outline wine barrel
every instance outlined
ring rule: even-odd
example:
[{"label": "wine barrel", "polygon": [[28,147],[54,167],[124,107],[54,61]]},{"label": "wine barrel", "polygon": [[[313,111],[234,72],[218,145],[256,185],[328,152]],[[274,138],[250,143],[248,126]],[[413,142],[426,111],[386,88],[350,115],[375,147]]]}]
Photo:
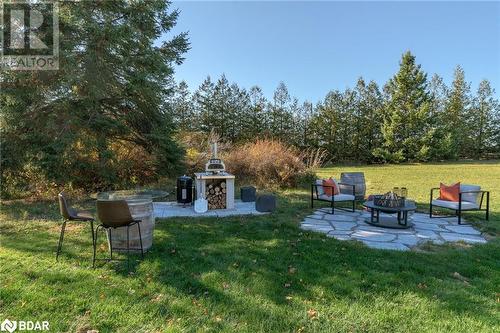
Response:
[{"label": "wine barrel", "polygon": [[[141,220],[140,224],[143,248],[144,252],[152,247],[153,237],[155,222],[152,199],[144,198],[128,198],[126,201],[129,207],[130,212],[133,218],[136,219]],[[124,249],[115,251],[119,252],[126,252],[127,244],[127,227],[122,227],[124,228],[110,229],[113,248],[113,251],[118,248]],[[139,233],[137,225],[132,225],[129,230],[129,237],[130,251],[140,251],[140,242]],[[108,246],[109,244],[109,233],[108,236]]]},{"label": "wine barrel", "polygon": [[[351,185],[355,185],[355,193],[354,193],[356,200],[364,200],[366,192],[366,186],[364,174],[363,172],[344,172],[346,173],[341,173],[341,183],[349,184]],[[347,193],[352,194],[352,189],[348,192],[346,191]]]}]

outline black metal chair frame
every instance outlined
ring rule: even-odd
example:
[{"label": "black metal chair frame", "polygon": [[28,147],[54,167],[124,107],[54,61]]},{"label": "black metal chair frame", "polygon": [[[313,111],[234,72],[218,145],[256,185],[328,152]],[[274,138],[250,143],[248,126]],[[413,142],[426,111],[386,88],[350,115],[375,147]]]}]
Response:
[{"label": "black metal chair frame", "polygon": [[348,200],[336,201],[334,195],[331,196],[332,200],[321,199],[318,193],[318,186],[327,187],[331,187],[333,193],[334,186],[325,185],[321,185],[313,183],[311,186],[311,208],[314,208],[314,201],[321,201],[330,203],[331,210],[331,214],[335,214],[335,209],[348,212],[355,212],[355,205],[356,201],[355,194],[355,185],[351,184],[341,183],[337,183],[339,186],[339,192],[342,194],[346,194],[341,191],[342,187],[352,187],[352,195],[354,196],[354,200],[352,200],[352,208],[350,209],[336,206],[336,203],[345,202],[349,202]]},{"label": "black metal chair frame", "polygon": [[[94,218],[90,217],[79,217],[77,212],[73,210],[68,206],[65,198],[62,193],[59,193],[58,198],[59,200],[64,202],[64,206],[68,213],[68,217],[63,216],[63,222],[61,226],[61,229],[56,252],[56,261],[58,261],[58,258],[62,251],[63,242],[64,240],[65,230],[67,222],[90,222],[91,232],[93,245],[95,241],[94,238]],[[77,214],[71,214],[75,212]]]},{"label": "black metal chair frame", "polygon": [[[120,261],[126,259],[113,259],[113,250],[127,250],[127,268],[130,269],[130,236],[129,232],[131,226],[136,225],[138,226],[141,253],[141,257],[144,258],[144,253],[142,241],[142,237],[140,225],[141,220],[134,220],[127,225],[119,226],[117,227],[107,226],[103,224],[99,224],[95,230],[95,234],[93,246],[93,267],[95,267],[96,260],[100,260],[109,262],[110,261]],[[109,241],[110,258],[98,259],[96,257],[97,238],[99,228],[106,231],[108,233]],[[113,248],[112,243],[112,234],[111,229],[127,228],[127,248]]]},{"label": "black metal chair frame", "polygon": [[[485,217],[486,221],[489,221],[489,204],[490,192],[481,190],[473,191],[463,191],[459,192],[458,209],[455,209],[432,204],[433,198],[434,197],[433,192],[441,189],[436,187],[431,189],[430,194],[430,199],[429,218],[439,218],[458,217],[458,224],[462,224],[461,221],[463,212],[474,211],[485,211]],[[481,197],[480,201],[479,208],[467,209],[462,209],[462,194],[466,194],[469,193],[480,193]],[[441,209],[446,209],[455,211],[455,215],[433,215],[433,206],[439,207]],[[484,196],[486,193],[486,208],[482,208]]]}]

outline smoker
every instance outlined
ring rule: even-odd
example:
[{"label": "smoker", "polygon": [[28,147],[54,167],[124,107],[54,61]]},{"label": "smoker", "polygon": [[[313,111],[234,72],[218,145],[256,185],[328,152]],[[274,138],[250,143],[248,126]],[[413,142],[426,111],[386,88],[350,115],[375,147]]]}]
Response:
[{"label": "smoker", "polygon": [[182,176],[177,178],[177,202],[180,204],[188,204],[192,203],[193,197],[193,179],[185,175]]}]

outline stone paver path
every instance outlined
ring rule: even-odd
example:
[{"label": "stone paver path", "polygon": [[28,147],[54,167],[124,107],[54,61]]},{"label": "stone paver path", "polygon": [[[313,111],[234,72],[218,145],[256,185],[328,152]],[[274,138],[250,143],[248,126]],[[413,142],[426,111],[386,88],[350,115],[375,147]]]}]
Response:
[{"label": "stone paver path", "polygon": [[192,205],[184,206],[180,205],[175,202],[153,202],[154,216],[157,218],[186,217],[222,217],[240,215],[256,215],[269,214],[267,213],[258,212],[255,208],[255,202],[243,202],[240,200],[235,200],[235,205],[234,209],[225,209],[209,210],[204,213],[196,213]]},{"label": "stone paver path", "polygon": [[366,223],[365,219],[370,217],[370,213],[365,211],[347,212],[339,211],[334,214],[328,214],[329,209],[322,208],[317,210],[311,215],[305,218],[300,227],[304,230],[320,232],[340,240],[357,240],[362,242],[372,248],[398,250],[410,250],[411,248],[424,242],[431,241],[438,244],[446,242],[451,242],[462,241],[466,243],[486,243],[486,239],[482,236],[480,232],[469,225],[458,225],[457,218],[435,218],[431,219],[427,214],[419,213],[412,214],[413,227],[406,229],[392,229],[373,226]]}]

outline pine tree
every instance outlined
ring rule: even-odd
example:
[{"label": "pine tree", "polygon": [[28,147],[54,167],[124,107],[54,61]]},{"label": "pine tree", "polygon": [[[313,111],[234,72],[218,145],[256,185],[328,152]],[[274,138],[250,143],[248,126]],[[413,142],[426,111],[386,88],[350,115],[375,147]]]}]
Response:
[{"label": "pine tree", "polygon": [[243,118],[246,119],[245,128],[242,136],[244,140],[248,141],[263,135],[268,132],[268,126],[267,128],[268,121],[266,117],[266,106],[268,103],[264,96],[261,88],[257,86],[251,87],[249,92],[250,104],[248,111],[248,114]]},{"label": "pine tree", "polygon": [[415,62],[415,58],[409,51],[402,56],[399,72],[385,85],[386,101],[384,108],[384,119],[382,130],[384,140],[382,148],[374,150],[374,155],[386,161],[397,162],[412,160],[426,160],[430,157],[429,150],[429,144],[432,140],[433,130],[429,126],[429,121],[431,102],[426,75]]},{"label": "pine tree", "polygon": [[479,158],[487,156],[487,154],[495,152],[500,145],[500,139],[497,134],[499,125],[498,120],[498,114],[499,104],[494,98],[494,92],[488,80],[482,80],[479,85],[476,96],[474,99],[472,108],[469,117],[470,121],[469,126],[470,130],[471,150],[471,155],[475,158]]},{"label": "pine tree", "polygon": [[[146,181],[151,177],[172,173],[180,163],[182,151],[172,139],[173,125],[167,111],[162,109],[173,88],[173,66],[183,61],[183,53],[190,47],[185,33],[175,36],[160,45],[156,45],[158,39],[169,32],[176,23],[178,12],[170,10],[168,1],[156,0],[136,2],[110,0],[106,1],[64,1],[59,3],[60,43],[59,71],[0,72],[2,85],[0,100],[0,112],[5,125],[2,135],[4,139],[2,155],[2,181],[7,173],[16,174],[24,167],[32,167],[37,173],[58,184],[68,184],[89,189],[100,189],[132,181]],[[144,157],[141,168],[131,168],[138,154]],[[130,155],[122,152],[133,151]]]},{"label": "pine tree", "polygon": [[196,114],[199,121],[198,130],[203,132],[210,133],[215,120],[214,121],[215,116],[214,115],[216,111],[214,104],[214,84],[211,80],[210,75],[206,78],[195,92],[193,96],[193,100],[194,108]]},{"label": "pine tree", "polygon": [[290,106],[291,98],[288,91],[286,85],[281,81],[274,93],[273,97],[273,101],[270,106],[268,118],[270,122],[269,126],[271,133],[271,135],[279,139],[286,140],[288,137],[291,128],[291,124],[292,118],[290,111]]},{"label": "pine tree", "polygon": [[370,81],[367,86],[364,80],[360,78],[357,83],[355,91],[357,96],[355,111],[355,128],[353,133],[354,157],[355,161],[361,161],[368,162],[372,160],[372,151],[380,145],[382,139],[381,128],[382,122],[381,111],[383,102],[381,93],[377,85],[374,81]]},{"label": "pine tree", "polygon": [[330,91],[322,102],[318,103],[315,114],[311,121],[311,128],[313,128],[313,134],[310,135],[310,139],[315,147],[324,148],[328,153],[330,158],[337,161],[342,159],[341,152],[342,152],[341,145],[342,141],[341,132],[342,125],[341,118],[341,110],[343,102],[343,94],[339,91]]},{"label": "pine tree", "polygon": [[177,129],[181,131],[189,131],[194,130],[194,127],[197,122],[195,118],[195,114],[193,108],[192,97],[189,91],[187,83],[185,81],[181,81],[175,90],[174,95],[170,103],[173,110],[173,119]]},{"label": "pine tree", "polygon": [[448,89],[440,75],[434,74],[430,82],[430,91],[432,102],[429,123],[435,132],[431,144],[431,158],[437,160],[456,158],[457,155],[456,146],[453,140],[452,134],[449,130],[448,121],[446,113],[446,109],[449,93]]},{"label": "pine tree", "polygon": [[451,154],[450,158],[466,157],[470,156],[470,150],[472,147],[472,143],[470,140],[470,132],[467,125],[472,120],[468,119],[469,116],[471,99],[470,92],[470,86],[465,80],[465,75],[463,69],[459,66],[457,66],[454,73],[454,78],[448,97],[444,112],[445,122],[445,131],[450,134],[452,145]]}]

